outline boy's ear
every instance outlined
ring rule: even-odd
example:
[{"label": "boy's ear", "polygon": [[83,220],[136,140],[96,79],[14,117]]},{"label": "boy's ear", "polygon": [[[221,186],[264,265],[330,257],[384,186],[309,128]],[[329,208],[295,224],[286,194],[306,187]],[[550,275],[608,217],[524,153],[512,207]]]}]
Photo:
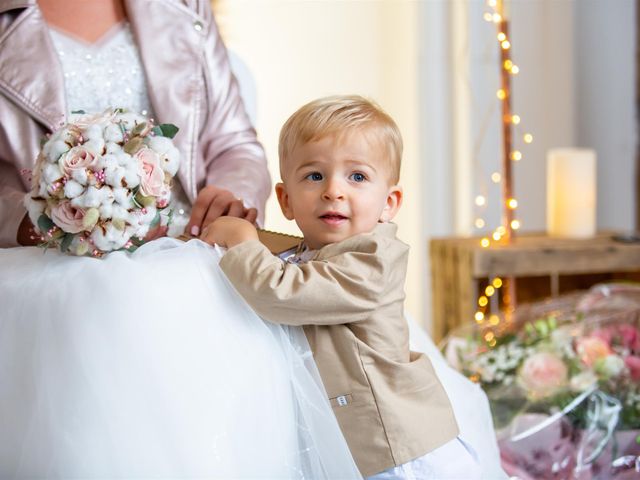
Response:
[{"label": "boy's ear", "polygon": [[284,183],[280,182],[276,184],[275,189],[276,195],[282,212],[285,217],[289,220],[293,220],[293,212],[290,205],[289,201],[289,197],[287,192]]},{"label": "boy's ear", "polygon": [[403,192],[401,187],[397,185],[393,185],[390,189],[387,195],[386,203],[384,208],[381,214],[379,221],[384,223],[389,222],[394,218],[398,211],[401,206],[403,198]]}]

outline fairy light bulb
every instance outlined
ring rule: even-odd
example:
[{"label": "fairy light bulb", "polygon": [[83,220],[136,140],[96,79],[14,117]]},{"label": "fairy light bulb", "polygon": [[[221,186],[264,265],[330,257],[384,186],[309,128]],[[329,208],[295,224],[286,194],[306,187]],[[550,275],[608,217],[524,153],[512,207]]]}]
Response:
[{"label": "fairy light bulb", "polygon": [[495,292],[495,288],[491,285],[490,285],[485,288],[485,294],[487,297],[491,297]]},{"label": "fairy light bulb", "polygon": [[493,172],[491,176],[491,180],[495,183],[499,183],[501,180],[501,174],[498,172]]},{"label": "fairy light bulb", "polygon": [[511,69],[509,69],[510,73],[514,75],[516,75],[518,74],[520,70],[518,66],[517,65],[513,65]]},{"label": "fairy light bulb", "polygon": [[501,46],[503,50],[507,50],[510,49],[511,45],[509,41],[507,40],[505,40],[501,42]]},{"label": "fairy light bulb", "polygon": [[500,14],[496,13],[494,13],[492,17],[493,17],[493,21],[494,23],[498,23],[502,21],[502,16]]},{"label": "fairy light bulb", "polygon": [[488,248],[490,245],[490,241],[489,239],[485,237],[486,238],[482,238],[480,242],[481,247],[486,248]]},{"label": "fairy light bulb", "polygon": [[518,204],[517,200],[514,198],[509,198],[507,202],[507,206],[512,210],[517,208]]},{"label": "fairy light bulb", "polygon": [[497,0],[488,0],[487,3],[488,6],[492,8],[495,8],[497,5]]},{"label": "fairy light bulb", "polygon": [[498,91],[497,89],[496,95],[498,99],[503,100],[505,99],[507,95],[505,90],[503,89],[499,89]]},{"label": "fairy light bulb", "polygon": [[483,295],[484,296],[480,296],[478,300],[478,305],[481,307],[485,307],[488,303],[488,299],[487,297]]},{"label": "fairy light bulb", "polygon": [[511,227],[513,230],[517,230],[520,228],[521,224],[519,220],[515,219],[511,221]]},{"label": "fairy light bulb", "polygon": [[517,161],[518,161],[522,159],[522,154],[520,151],[516,150],[514,150],[513,152],[512,150],[511,156],[510,154],[512,160]]},{"label": "fairy light bulb", "polygon": [[489,319],[489,323],[494,326],[498,325],[500,323],[500,319],[498,315],[492,314]]},{"label": "fairy light bulb", "polygon": [[485,317],[484,313],[480,311],[477,311],[474,316],[475,320],[479,323],[483,321]]},{"label": "fairy light bulb", "polygon": [[506,40],[506,34],[503,32],[499,32],[497,36],[498,41],[502,42]]},{"label": "fairy light bulb", "polygon": [[528,144],[532,143],[533,141],[533,135],[529,133],[525,133],[523,137],[523,141]]},{"label": "fairy light bulb", "polygon": [[484,196],[480,195],[477,195],[475,199],[475,204],[478,206],[484,206],[486,203],[486,199]]},{"label": "fairy light bulb", "polygon": [[477,218],[475,221],[475,227],[479,229],[484,227],[485,225],[485,221],[481,218]]},{"label": "fairy light bulb", "polygon": [[483,17],[485,21],[489,22],[493,22],[493,16],[492,14],[487,12],[488,13],[485,13]]},{"label": "fairy light bulb", "polygon": [[511,71],[511,70],[513,67],[513,63],[511,60],[507,59],[508,60],[505,60],[503,65],[504,65],[505,70]]},{"label": "fairy light bulb", "polygon": [[496,231],[502,236],[506,234],[506,229],[505,227],[501,225],[502,226],[497,227]]},{"label": "fairy light bulb", "polygon": [[512,115],[511,117],[511,121],[514,125],[518,125],[520,123],[521,119],[519,115]]},{"label": "fairy light bulb", "polygon": [[492,332],[487,332],[484,336],[485,340],[488,342],[492,341],[495,337],[495,334]]},{"label": "fairy light bulb", "polygon": [[502,287],[503,283],[502,279],[498,277],[497,277],[492,281],[492,285],[497,289]]},{"label": "fairy light bulb", "polygon": [[499,241],[500,240],[502,236],[499,232],[495,231],[494,233],[493,231],[492,237],[495,241]]}]

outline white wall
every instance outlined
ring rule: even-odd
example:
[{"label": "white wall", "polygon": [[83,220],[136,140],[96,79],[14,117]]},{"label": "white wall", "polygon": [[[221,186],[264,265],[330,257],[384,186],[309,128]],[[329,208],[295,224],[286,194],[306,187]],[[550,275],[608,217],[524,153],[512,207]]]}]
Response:
[{"label": "white wall", "polygon": [[[359,1],[318,0],[314,1],[269,0],[229,0],[221,4],[219,18],[227,43],[246,63],[254,74],[257,88],[257,130],[266,149],[273,178],[278,181],[277,139],[281,125],[301,105],[320,96],[344,93],[357,93],[374,99],[394,117],[403,134],[405,146],[401,180],[405,193],[405,202],[396,220],[399,225],[399,236],[412,247],[407,283],[407,310],[420,321],[423,313],[424,286],[423,281],[425,248],[421,230],[422,210],[418,129],[418,54],[416,2],[391,0]],[[294,224],[283,219],[274,197],[268,202],[266,227],[278,231],[298,233]]]}]

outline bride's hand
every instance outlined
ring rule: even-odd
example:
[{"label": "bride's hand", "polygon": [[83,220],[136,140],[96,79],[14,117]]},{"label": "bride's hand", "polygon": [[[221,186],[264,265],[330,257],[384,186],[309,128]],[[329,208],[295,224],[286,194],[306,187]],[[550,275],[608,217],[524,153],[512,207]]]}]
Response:
[{"label": "bride's hand", "polygon": [[249,240],[258,239],[257,231],[254,225],[246,220],[239,218],[226,216],[220,217],[205,227],[200,238],[203,241],[212,245],[216,244],[222,247],[229,248]]},{"label": "bride's hand", "polygon": [[199,192],[194,204],[190,220],[185,230],[189,234],[193,236],[198,236],[202,230],[219,217],[225,216],[241,218],[253,224],[257,217],[257,210],[254,208],[245,208],[242,199],[236,198],[234,194],[227,190],[211,185],[205,187]]},{"label": "bride's hand", "polygon": [[31,246],[39,244],[39,236],[34,231],[33,225],[30,220],[28,215],[25,215],[20,224],[18,230],[16,238],[19,245],[26,246]]}]

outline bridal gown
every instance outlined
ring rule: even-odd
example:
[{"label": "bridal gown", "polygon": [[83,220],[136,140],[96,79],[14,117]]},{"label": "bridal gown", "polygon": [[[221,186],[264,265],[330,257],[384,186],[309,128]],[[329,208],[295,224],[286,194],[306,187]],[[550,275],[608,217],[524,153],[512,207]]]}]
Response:
[{"label": "bridal gown", "polygon": [[256,316],[229,284],[218,266],[219,251],[195,239],[187,243],[167,238],[148,243],[132,254],[116,252],[99,259],[74,256],[33,248],[0,249],[0,478],[225,478],[330,479],[359,477],[322,387],[309,347],[301,330],[268,324]]}]

